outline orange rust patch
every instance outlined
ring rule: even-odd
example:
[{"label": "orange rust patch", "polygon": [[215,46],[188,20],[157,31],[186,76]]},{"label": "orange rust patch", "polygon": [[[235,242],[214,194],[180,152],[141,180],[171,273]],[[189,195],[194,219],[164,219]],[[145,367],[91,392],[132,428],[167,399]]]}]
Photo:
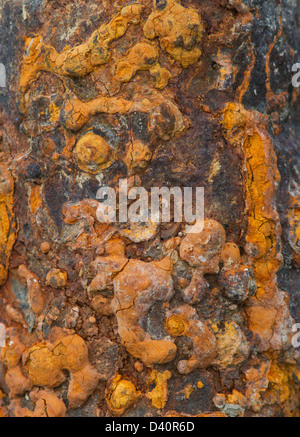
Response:
[{"label": "orange rust patch", "polygon": [[163,372],[159,372],[154,370],[152,370],[150,377],[150,381],[155,383],[155,387],[152,391],[147,393],[146,395],[152,402],[153,407],[159,409],[163,409],[167,403],[168,397],[168,386],[167,382],[171,377],[171,372],[167,370]]},{"label": "orange rust patch", "polygon": [[44,342],[34,345],[23,353],[23,364],[27,374],[33,385],[45,387],[57,387],[66,379],[63,370],[68,370],[70,373],[70,380],[68,392],[68,398],[71,408],[76,408],[80,407],[95,389],[99,381],[99,376],[96,370],[90,365],[88,355],[88,349],[83,339],[77,335],[69,335],[58,339],[54,344],[48,342]]},{"label": "orange rust patch", "polygon": [[26,55],[22,63],[20,82],[20,90],[22,98],[21,106],[21,110],[25,111],[25,94],[28,88],[36,79],[41,71],[46,71],[55,73],[61,76],[72,76],[79,77],[84,76],[90,72],[98,65],[104,64],[108,62],[111,54],[109,48],[110,43],[125,34],[130,24],[138,24],[140,20],[140,16],[144,6],[134,2],[133,4],[126,6],[113,18],[109,24],[104,24],[92,34],[90,38],[84,43],[73,48],[68,48],[61,53],[57,53],[54,47],[44,43],[42,36],[27,37],[25,43]]},{"label": "orange rust patch", "polygon": [[226,137],[232,145],[241,147],[245,156],[245,164],[247,172],[246,181],[246,209],[248,217],[248,229],[246,237],[247,244],[246,251],[251,261],[257,286],[257,292],[256,297],[249,300],[246,310],[251,329],[260,336],[262,349],[267,350],[271,345],[277,349],[289,344],[288,329],[292,322],[289,313],[286,295],[277,288],[276,275],[282,263],[282,259],[280,243],[281,231],[280,219],[275,207],[275,199],[280,176],[277,166],[277,161],[272,140],[267,130],[266,119],[258,112],[245,110],[241,104],[227,103],[223,115],[223,123]]},{"label": "orange rust patch", "polygon": [[1,154],[0,159],[0,285],[4,285],[7,279],[8,272],[8,268],[13,247],[17,237],[18,226],[14,214],[13,205],[14,207],[14,181],[8,165],[5,158]]},{"label": "orange rust patch", "polygon": [[41,189],[40,186],[36,185],[34,185],[31,190],[30,197],[30,209],[33,215],[34,214],[35,215],[37,211],[42,205]]}]

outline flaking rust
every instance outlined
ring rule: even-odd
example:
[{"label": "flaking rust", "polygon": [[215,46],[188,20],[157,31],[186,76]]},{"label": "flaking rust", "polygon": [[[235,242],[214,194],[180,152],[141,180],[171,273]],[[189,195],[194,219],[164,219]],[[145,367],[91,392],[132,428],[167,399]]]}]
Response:
[{"label": "flaking rust", "polygon": [[[272,65],[282,65],[281,52],[290,61],[294,48],[281,38],[289,30],[282,16],[284,7],[275,0],[268,0],[268,7],[251,8],[239,0],[196,1],[164,0],[127,1],[47,2],[38,6],[29,1],[21,10],[4,0],[20,30],[10,27],[10,33],[23,34],[23,43],[13,37],[15,59],[7,58],[10,70],[15,71],[7,104],[3,106],[5,124],[0,141],[0,322],[6,326],[6,347],[1,349],[0,374],[0,417],[133,416],[196,417],[299,416],[299,368],[292,340],[295,311],[289,304],[299,287],[299,170],[286,145],[295,139],[296,91],[288,97],[290,79]],[[120,195],[120,179],[127,179],[127,191],[143,187],[205,187],[205,212],[204,229],[188,234],[188,223],[152,221],[145,223],[100,221],[108,211],[96,194],[99,188],[107,185]],[[0,18],[8,13],[0,6]],[[262,42],[260,28],[267,33]]]}]

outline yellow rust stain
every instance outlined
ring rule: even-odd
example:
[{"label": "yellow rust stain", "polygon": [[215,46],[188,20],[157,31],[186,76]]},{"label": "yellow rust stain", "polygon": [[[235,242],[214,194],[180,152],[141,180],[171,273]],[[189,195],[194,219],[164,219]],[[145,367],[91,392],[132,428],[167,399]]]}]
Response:
[{"label": "yellow rust stain", "polygon": [[[247,138],[245,144],[245,148],[247,163],[247,199],[251,199],[251,205],[249,209],[249,216],[247,241],[249,245],[253,246],[253,253],[255,261],[255,267],[256,279],[259,278],[261,286],[264,281],[270,280],[273,282],[274,278],[272,274],[276,273],[281,265],[281,257],[278,251],[277,243],[280,232],[280,228],[279,217],[273,208],[272,204],[274,201],[276,193],[276,184],[281,180],[276,165],[276,160],[274,152],[271,154],[271,142],[268,138],[264,138],[258,133],[254,132],[253,135]],[[271,171],[275,173],[272,179],[271,175]]]},{"label": "yellow rust stain", "polygon": [[0,159],[0,285],[4,285],[7,279],[9,263],[13,247],[17,237],[18,227],[14,214],[14,180],[5,158],[1,154]]},{"label": "yellow rust stain", "polygon": [[203,382],[199,380],[197,383],[197,387],[198,389],[202,389],[204,386]]},{"label": "yellow rust stain", "polygon": [[153,369],[150,376],[150,381],[155,383],[155,387],[152,391],[147,393],[146,395],[152,402],[153,407],[159,409],[163,409],[167,403],[168,397],[168,385],[167,381],[171,378],[171,372],[167,370],[163,372],[159,372]]},{"label": "yellow rust stain", "polygon": [[188,321],[182,316],[181,315],[177,315],[175,314],[168,318],[165,325],[167,331],[171,336],[175,337],[185,335],[189,325]]},{"label": "yellow rust stain", "polygon": [[51,102],[49,106],[50,118],[49,120],[51,123],[55,123],[59,121],[60,113],[60,108],[53,102]]},{"label": "yellow rust stain", "polygon": [[248,219],[248,228],[247,239],[248,247],[254,259],[254,267],[255,277],[258,283],[259,293],[263,293],[272,292],[272,285],[270,290],[264,285],[264,281],[274,282],[274,275],[278,270],[281,265],[281,255],[278,249],[279,238],[281,229],[278,214],[273,205],[276,193],[277,184],[280,180],[280,176],[277,168],[277,161],[273,146],[272,141],[265,127],[260,127],[255,124],[255,118],[251,117],[257,115],[246,111],[242,106],[233,104],[228,104],[224,113],[224,125],[227,130],[232,131],[237,128],[242,129],[242,144],[245,155],[247,172],[246,191]]},{"label": "yellow rust stain", "polygon": [[250,353],[250,349],[246,339],[242,332],[240,328],[235,322],[231,321],[226,321],[225,326],[219,330],[217,326],[213,325],[212,327],[216,336],[218,345],[218,356],[214,362],[219,368],[224,369],[230,366],[235,366],[241,363],[247,359]]},{"label": "yellow rust stain", "polygon": [[186,399],[189,399],[192,394],[194,391],[194,389],[192,385],[187,385],[184,389],[184,391]]},{"label": "yellow rust stain", "polygon": [[[264,349],[267,350],[271,339],[275,348],[280,348],[286,334],[280,331],[286,323],[290,323],[286,295],[277,287],[276,275],[282,263],[282,259],[280,242],[281,232],[280,220],[275,205],[277,186],[280,181],[280,176],[277,166],[277,160],[272,140],[267,130],[267,122],[263,115],[255,111],[247,111],[241,104],[227,103],[223,115],[223,125],[225,129],[225,135],[232,145],[241,147],[245,157],[246,177],[246,210],[248,218],[248,228],[246,238],[246,252],[252,262],[252,266],[257,286],[257,293],[255,297],[250,299],[246,309],[251,329],[261,337]],[[278,324],[275,331],[275,322]],[[278,327],[281,322],[282,328]]]},{"label": "yellow rust stain", "polygon": [[295,378],[297,378],[297,372],[299,372],[294,364],[283,365],[278,362],[278,356],[275,354],[271,359],[271,366],[269,370],[268,375],[269,385],[265,395],[266,402],[270,404],[283,404],[284,413],[287,417],[291,415],[288,402],[291,399],[297,398],[297,384],[295,384]]},{"label": "yellow rust stain", "polygon": [[112,382],[111,387],[106,397],[107,404],[112,413],[117,416],[121,416],[126,410],[128,408],[133,405],[140,395],[133,383],[130,381],[122,378],[122,376],[118,374],[115,377]]}]

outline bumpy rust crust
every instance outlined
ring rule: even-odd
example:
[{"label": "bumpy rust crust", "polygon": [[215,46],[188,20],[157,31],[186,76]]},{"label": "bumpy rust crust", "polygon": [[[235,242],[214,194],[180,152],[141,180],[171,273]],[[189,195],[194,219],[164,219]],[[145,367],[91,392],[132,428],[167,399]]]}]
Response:
[{"label": "bumpy rust crust", "polygon": [[53,344],[41,343],[36,345],[25,351],[22,357],[24,367],[29,378],[34,386],[49,387],[49,388],[58,386],[64,381],[65,377],[61,370],[65,369],[70,372],[70,380],[68,392],[68,400],[71,408],[77,408],[81,406],[95,389],[99,381],[100,377],[97,372],[90,364],[88,358],[88,349],[83,339],[76,335],[71,336],[65,336],[58,340]]},{"label": "bumpy rust crust", "polygon": [[50,71],[61,76],[84,76],[93,70],[95,66],[107,63],[110,58],[109,46],[112,41],[121,37],[127,30],[130,24],[138,24],[143,7],[139,3],[134,3],[122,9],[120,13],[116,15],[108,25],[103,25],[92,34],[86,43],[58,54],[54,48],[44,44],[41,36],[30,37],[26,39],[25,43],[26,51],[26,56],[23,62],[20,80],[20,90],[23,95],[29,86],[36,78],[38,73],[42,71]]},{"label": "bumpy rust crust", "polygon": [[170,259],[166,258],[159,262],[146,263],[136,260],[131,260],[122,272],[118,275],[114,281],[114,293],[113,308],[117,317],[120,336],[128,351],[137,358],[141,359],[148,367],[154,364],[164,364],[174,360],[176,353],[176,347],[170,340],[152,340],[150,336],[141,328],[150,309],[158,301],[168,302],[174,294],[173,284],[171,276],[172,270],[172,265]]},{"label": "bumpy rust crust", "polygon": [[201,50],[196,46],[201,40],[203,28],[200,17],[194,9],[190,8],[184,8],[177,0],[162,0],[158,2],[153,2],[156,6],[156,11],[149,16],[143,28],[145,37],[151,40],[158,36],[162,48],[185,68],[195,63],[199,58],[201,54]]}]

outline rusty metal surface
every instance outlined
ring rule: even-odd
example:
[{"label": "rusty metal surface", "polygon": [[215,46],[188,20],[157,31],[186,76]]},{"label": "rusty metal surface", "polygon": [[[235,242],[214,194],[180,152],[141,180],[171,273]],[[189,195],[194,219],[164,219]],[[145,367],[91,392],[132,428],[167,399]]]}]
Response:
[{"label": "rusty metal surface", "polygon": [[[1,37],[1,60],[7,69],[8,87],[0,89],[0,322],[6,326],[7,346],[1,349],[0,376],[0,416],[13,416],[299,416],[299,352],[292,346],[293,325],[300,321],[300,237],[299,162],[300,106],[299,91],[291,85],[291,69],[300,48],[299,1],[254,0],[146,0],[142,2],[81,0],[77,2],[23,0],[2,1],[0,7]],[[99,203],[95,197],[100,185],[118,189],[120,179],[127,178],[131,187],[205,187],[205,228],[200,234],[185,234],[185,223],[146,225],[99,223],[96,213]]]}]

